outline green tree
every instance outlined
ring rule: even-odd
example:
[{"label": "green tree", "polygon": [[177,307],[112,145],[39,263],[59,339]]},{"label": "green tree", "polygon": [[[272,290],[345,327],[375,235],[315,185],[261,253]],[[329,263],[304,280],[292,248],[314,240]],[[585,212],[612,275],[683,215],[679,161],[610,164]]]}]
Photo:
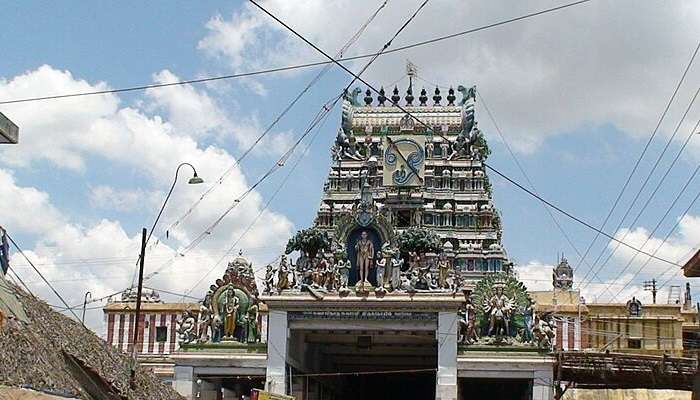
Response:
[{"label": "green tree", "polygon": [[320,250],[327,251],[331,248],[331,241],[327,233],[315,227],[304,229],[299,231],[288,241],[285,252],[287,255],[295,251],[302,251],[312,258],[316,256]]},{"label": "green tree", "polygon": [[423,254],[427,252],[439,252],[441,249],[441,241],[439,236],[434,231],[418,227],[412,227],[407,229],[397,236],[397,243],[401,252],[409,252],[414,251],[420,254]]}]

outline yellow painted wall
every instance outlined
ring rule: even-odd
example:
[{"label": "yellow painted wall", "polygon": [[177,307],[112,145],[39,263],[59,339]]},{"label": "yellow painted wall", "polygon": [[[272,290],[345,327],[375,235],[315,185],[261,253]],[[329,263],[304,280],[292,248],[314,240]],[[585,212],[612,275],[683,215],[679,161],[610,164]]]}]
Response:
[{"label": "yellow painted wall", "polygon": [[635,389],[614,390],[612,389],[570,389],[563,395],[563,400],[690,400],[692,395],[691,391],[661,390]]}]

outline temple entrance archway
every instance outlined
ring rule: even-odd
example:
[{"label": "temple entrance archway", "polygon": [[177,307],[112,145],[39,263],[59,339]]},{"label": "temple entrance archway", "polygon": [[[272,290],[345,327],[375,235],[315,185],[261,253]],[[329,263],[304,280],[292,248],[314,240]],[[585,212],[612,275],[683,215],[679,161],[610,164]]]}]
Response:
[{"label": "temple entrance archway", "polygon": [[[359,280],[359,273],[357,265],[357,256],[355,246],[359,240],[363,231],[367,232],[369,240],[371,240],[373,244],[375,253],[375,260],[380,251],[383,239],[375,228],[371,227],[363,227],[359,226],[355,228],[348,234],[346,246],[348,259],[350,260],[352,266],[350,271],[349,284],[350,286],[354,286]],[[376,287],[376,269],[371,267],[368,279],[372,285]],[[374,263],[372,265],[374,268]]]}]

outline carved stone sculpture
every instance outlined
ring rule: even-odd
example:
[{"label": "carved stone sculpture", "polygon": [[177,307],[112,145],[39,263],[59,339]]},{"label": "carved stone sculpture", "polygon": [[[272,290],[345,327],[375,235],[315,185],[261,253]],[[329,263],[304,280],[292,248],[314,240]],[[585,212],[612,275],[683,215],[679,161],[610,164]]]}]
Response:
[{"label": "carved stone sculpture", "polygon": [[182,312],[181,318],[177,322],[177,327],[176,331],[178,335],[180,345],[181,344],[188,344],[196,340],[197,336],[196,327],[196,320],[194,315],[191,311],[187,310]]}]

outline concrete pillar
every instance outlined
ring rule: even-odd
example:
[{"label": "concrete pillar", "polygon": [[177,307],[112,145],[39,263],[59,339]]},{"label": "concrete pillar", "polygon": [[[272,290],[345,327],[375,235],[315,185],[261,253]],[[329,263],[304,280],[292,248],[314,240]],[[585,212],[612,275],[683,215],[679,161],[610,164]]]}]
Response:
[{"label": "concrete pillar", "polygon": [[533,387],[532,400],[549,400],[553,399],[553,371],[551,368],[544,370],[535,370],[533,376],[534,380],[533,383]]},{"label": "concrete pillar", "polygon": [[268,332],[266,382],[267,389],[270,393],[279,394],[287,394],[286,368],[287,364],[286,360],[288,352],[288,323],[286,311],[270,311],[268,318]]},{"label": "concrete pillar", "polygon": [[196,388],[196,382],[194,376],[194,368],[190,366],[174,366],[174,372],[173,387],[175,391],[184,397],[188,400],[191,400],[195,398]]},{"label": "concrete pillar", "polygon": [[437,358],[438,368],[436,376],[436,400],[457,400],[458,396],[457,371],[457,345],[458,317],[456,312],[438,312],[438,319],[437,340],[438,344],[438,356]]}]

